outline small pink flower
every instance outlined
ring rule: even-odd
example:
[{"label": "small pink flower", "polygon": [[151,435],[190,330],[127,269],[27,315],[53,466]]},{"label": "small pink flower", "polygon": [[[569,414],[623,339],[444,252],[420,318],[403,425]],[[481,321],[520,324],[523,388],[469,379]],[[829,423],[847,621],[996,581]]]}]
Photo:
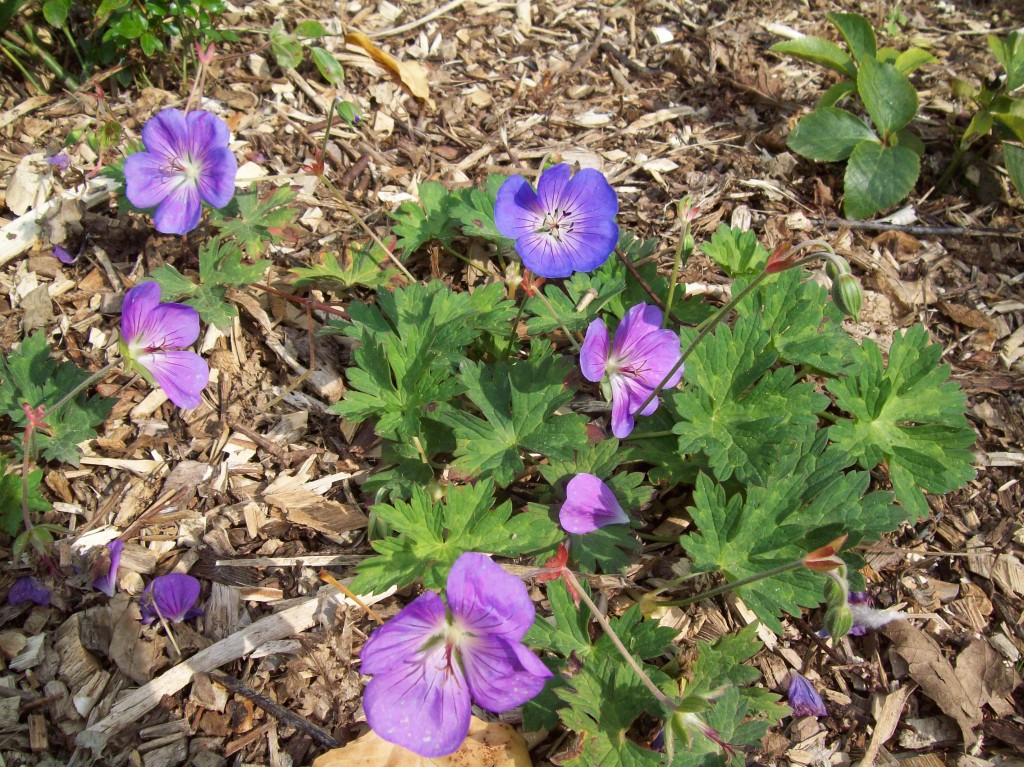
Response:
[{"label": "small pink flower", "polygon": [[563,529],[572,534],[585,534],[611,524],[628,524],[629,518],[606,483],[596,476],[588,473],[579,473],[566,486],[566,500],[560,509],[559,520]]}]

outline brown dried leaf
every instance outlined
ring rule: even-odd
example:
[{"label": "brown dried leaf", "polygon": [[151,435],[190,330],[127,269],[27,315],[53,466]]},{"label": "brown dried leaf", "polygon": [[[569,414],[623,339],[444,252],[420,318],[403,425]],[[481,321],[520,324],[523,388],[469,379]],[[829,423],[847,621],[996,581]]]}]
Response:
[{"label": "brown dried leaf", "polygon": [[355,46],[366,52],[372,59],[392,73],[415,97],[424,101],[429,99],[429,89],[427,73],[423,66],[417,62],[407,61],[400,61],[379,48],[371,39],[360,33],[350,33],[345,35],[345,43]]},{"label": "brown dried leaf", "polygon": [[892,623],[882,628],[881,632],[893,642],[893,650],[907,662],[910,676],[920,685],[923,692],[937,704],[942,711],[956,720],[962,732],[966,746],[973,745],[978,739],[973,729],[982,723],[982,713],[980,707],[974,703],[952,666],[944,656],[938,643],[923,631],[904,621]]},{"label": "brown dried leaf", "polygon": [[525,742],[510,726],[499,723],[488,723],[473,717],[470,724],[469,735],[459,750],[449,756],[436,758],[420,757],[405,749],[385,741],[371,731],[342,747],[323,754],[313,762],[312,767],[349,767],[354,764],[363,767],[533,767]]},{"label": "brown dried leaf", "polygon": [[972,703],[979,708],[987,704],[1000,716],[1008,716],[1014,713],[1014,705],[1005,700],[1021,682],[1021,678],[1014,668],[1005,663],[999,653],[983,638],[977,638],[957,658],[956,671]]},{"label": "brown dried leaf", "polygon": [[164,651],[167,643],[163,637],[158,635],[150,641],[142,637],[141,615],[138,604],[134,601],[128,602],[126,596],[123,601],[116,598],[109,607],[113,624],[108,654],[120,671],[137,683],[144,684],[150,681],[164,667],[169,663]]}]

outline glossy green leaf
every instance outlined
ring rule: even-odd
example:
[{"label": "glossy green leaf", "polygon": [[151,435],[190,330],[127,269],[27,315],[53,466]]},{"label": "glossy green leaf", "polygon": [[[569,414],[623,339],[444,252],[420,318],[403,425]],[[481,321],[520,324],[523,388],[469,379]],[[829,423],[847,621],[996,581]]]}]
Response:
[{"label": "glossy green leaf", "polygon": [[804,36],[793,40],[783,41],[772,46],[770,50],[775,52],[788,54],[833,70],[849,78],[856,78],[856,67],[853,61],[838,45],[822,38],[810,36]]},{"label": "glossy green leaf", "polygon": [[920,172],[920,159],[916,152],[905,146],[886,147],[874,141],[864,141],[855,148],[849,159],[845,176],[845,198],[844,209],[847,216],[856,219],[864,219],[895,205],[907,197],[916,183]]},{"label": "glossy green leaf", "polygon": [[866,57],[861,63],[857,78],[858,91],[875,126],[884,139],[908,125],[917,114],[919,103],[917,93],[905,75],[898,71],[893,65],[879,62],[872,57]]},{"label": "glossy green leaf", "polygon": [[866,58],[875,57],[877,50],[877,44],[874,32],[870,24],[863,16],[853,13],[828,13],[827,19],[834,24],[840,32],[857,62],[862,64]]},{"label": "glossy green leaf", "polygon": [[832,162],[844,160],[849,157],[856,145],[865,140],[879,140],[873,130],[862,120],[846,110],[830,107],[823,107],[815,110],[801,119],[787,139],[787,145],[794,151],[801,155],[815,160]]}]

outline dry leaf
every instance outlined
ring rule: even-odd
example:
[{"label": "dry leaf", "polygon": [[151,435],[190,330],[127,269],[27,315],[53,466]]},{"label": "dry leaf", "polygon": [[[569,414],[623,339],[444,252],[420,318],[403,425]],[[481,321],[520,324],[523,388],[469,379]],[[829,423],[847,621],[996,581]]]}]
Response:
[{"label": "dry leaf", "polygon": [[355,46],[366,52],[372,59],[395,75],[416,98],[426,101],[429,97],[429,90],[427,73],[423,66],[417,62],[407,61],[399,61],[379,48],[375,43],[366,36],[360,33],[350,33],[345,35],[345,43]]},{"label": "dry leaf", "polygon": [[149,682],[161,670],[169,664],[165,653],[166,641],[160,634],[154,635],[151,641],[145,638],[141,622],[141,616],[138,603],[127,599],[126,595],[119,594],[108,606],[112,630],[108,655],[120,671],[140,685]]},{"label": "dry leaf", "polygon": [[15,215],[22,216],[31,209],[39,208],[48,198],[52,185],[52,166],[45,162],[43,153],[34,153],[25,156],[20,160],[13,175],[8,183],[6,195],[6,205]]},{"label": "dry leaf", "polygon": [[936,703],[944,713],[954,718],[960,727],[967,747],[973,745],[978,739],[973,729],[982,724],[982,713],[980,707],[973,701],[950,663],[944,656],[937,642],[924,632],[906,622],[894,622],[882,628],[881,632],[893,642],[893,650],[908,663],[910,677],[919,684],[923,692]]},{"label": "dry leaf", "polygon": [[371,731],[342,747],[323,754],[313,762],[312,767],[425,767],[533,767],[524,740],[511,727],[500,723],[488,723],[473,717],[470,724],[469,735],[459,750],[449,756],[432,758],[420,757],[405,749],[385,741]]},{"label": "dry leaf", "polygon": [[971,702],[979,708],[987,704],[1000,716],[1008,716],[1014,713],[1014,706],[1006,699],[1021,682],[1021,678],[1014,668],[1005,662],[996,650],[982,637],[973,641],[957,658],[956,672],[964,687]]}]

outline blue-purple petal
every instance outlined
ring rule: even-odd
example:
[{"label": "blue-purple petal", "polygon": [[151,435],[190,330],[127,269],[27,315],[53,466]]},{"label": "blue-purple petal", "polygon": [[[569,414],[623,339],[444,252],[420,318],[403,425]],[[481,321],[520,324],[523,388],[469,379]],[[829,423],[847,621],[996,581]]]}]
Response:
[{"label": "blue-purple petal", "polygon": [[461,654],[465,676],[473,700],[484,709],[498,713],[510,710],[532,699],[541,692],[552,673],[535,654],[519,642],[510,642],[501,637],[490,635],[467,640]]},{"label": "blue-purple petal", "polygon": [[587,331],[580,353],[581,370],[586,379],[593,382],[599,382],[604,378],[609,351],[609,336],[607,328],[603,320],[599,318],[592,321]]},{"label": "blue-purple petal", "polygon": [[360,652],[362,672],[371,675],[386,673],[394,668],[398,660],[408,660],[413,658],[431,638],[442,633],[446,625],[446,612],[444,604],[436,593],[427,591],[418,597],[384,625],[372,633]]},{"label": "blue-purple petal", "polygon": [[195,228],[198,224],[200,219],[202,206],[197,186],[194,182],[183,181],[171,190],[158,206],[154,214],[154,226],[159,232],[167,234],[185,234]]},{"label": "blue-purple petal", "polygon": [[494,210],[494,216],[496,227],[503,236],[515,240],[538,229],[543,221],[544,213],[536,193],[526,179],[517,175],[507,179],[498,190]]},{"label": "blue-purple petal", "polygon": [[595,475],[581,472],[571,479],[566,488],[566,499],[560,510],[559,519],[561,526],[568,532],[574,534],[585,534],[611,524],[628,524],[629,518],[607,484]]},{"label": "blue-purple petal", "polygon": [[221,208],[227,205],[234,196],[235,182],[237,171],[237,162],[231,151],[226,148],[218,148],[208,152],[203,159],[203,168],[198,178],[198,189],[200,198],[214,208]]},{"label": "blue-purple petal", "polygon": [[51,590],[43,582],[32,576],[19,578],[12,586],[8,594],[8,603],[13,606],[19,605],[27,602],[31,602],[47,608],[50,604]]},{"label": "blue-purple petal", "polygon": [[141,602],[143,623],[149,624],[158,618],[158,613],[166,620],[172,622],[180,622],[198,613],[193,609],[201,591],[201,584],[197,579],[186,574],[172,573],[154,578],[144,591]]},{"label": "blue-purple petal", "polygon": [[196,408],[201,402],[201,394],[209,380],[209,366],[201,356],[192,352],[182,351],[159,351],[135,355],[135,361],[149,372],[158,386],[165,392],[172,403],[178,407],[185,409]]},{"label": "blue-purple petal", "polygon": [[147,151],[167,160],[180,158],[187,152],[189,144],[189,134],[184,113],[174,108],[168,108],[161,111],[148,120],[142,130],[142,141]]},{"label": "blue-purple petal", "polygon": [[130,346],[136,343],[146,326],[149,317],[153,310],[160,304],[161,290],[159,283],[148,281],[142,283],[127,291],[122,303],[121,334],[123,341]]},{"label": "blue-purple petal", "polygon": [[555,211],[564,209],[569,200],[565,197],[565,191],[570,179],[570,166],[565,163],[559,163],[543,171],[538,181],[537,194],[542,210],[546,213],[551,213]]},{"label": "blue-purple petal", "polygon": [[116,589],[118,568],[124,544],[122,540],[116,538],[105,546],[104,560],[100,561],[99,566],[104,571],[93,580],[92,587],[113,598]]},{"label": "blue-purple petal", "polygon": [[73,264],[77,260],[77,256],[72,254],[66,249],[59,245],[55,245],[53,251],[53,256],[61,262],[67,265]]},{"label": "blue-purple petal", "polygon": [[534,621],[535,609],[524,583],[518,578],[507,572],[485,555],[467,551],[459,557],[452,567],[448,577],[446,593],[449,606],[457,626],[478,635],[500,636],[510,641],[517,641],[523,637]]},{"label": "blue-purple petal", "polygon": [[804,677],[795,671],[791,671],[788,692],[788,703],[795,717],[810,716],[821,717],[829,715],[824,703],[812,684]]},{"label": "blue-purple petal", "polygon": [[411,663],[395,657],[389,670],[374,676],[365,689],[363,705],[368,724],[378,736],[425,757],[438,757],[453,753],[461,746],[468,733],[471,715],[471,701],[465,678],[458,665],[447,663],[444,644],[438,644],[428,652],[420,654]]}]

